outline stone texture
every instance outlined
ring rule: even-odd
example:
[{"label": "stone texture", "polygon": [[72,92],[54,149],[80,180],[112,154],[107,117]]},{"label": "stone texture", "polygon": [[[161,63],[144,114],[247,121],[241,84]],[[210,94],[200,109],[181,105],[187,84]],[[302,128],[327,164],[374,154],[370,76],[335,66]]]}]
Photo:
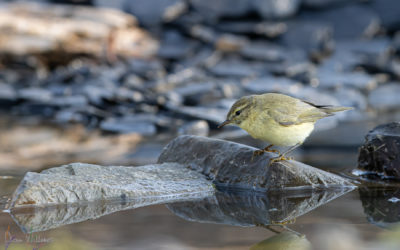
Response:
[{"label": "stone texture", "polygon": [[214,223],[238,226],[246,226],[269,225],[284,223],[293,220],[342,195],[352,190],[352,188],[339,190],[300,191],[290,192],[263,193],[251,192],[216,192],[215,196],[210,196],[201,200],[181,202],[166,205],[174,214],[187,220],[205,223]]},{"label": "stone texture", "polygon": [[269,159],[277,155],[270,153],[257,157],[252,160],[252,155],[255,148],[244,145],[226,141],[195,136],[184,136],[177,137],[165,147],[160,156],[158,161],[159,163],[170,162],[174,162],[189,166],[193,169],[201,172],[209,178],[211,178],[217,186],[258,190],[287,190],[329,188],[338,187],[353,186],[350,181],[336,175],[309,166],[296,161],[284,161],[268,166]]},{"label": "stone texture", "polygon": [[380,125],[369,132],[366,136],[364,144],[360,149],[358,160],[358,165],[357,170],[353,171],[355,174],[369,178],[392,179],[400,180],[400,122],[394,122],[388,124]]},{"label": "stone texture", "polygon": [[191,193],[213,193],[213,188],[210,182],[206,180],[204,176],[194,171],[190,171],[184,166],[176,163],[148,165],[139,167],[112,166],[108,167],[79,163],[71,164],[45,170],[40,173],[28,172],[24,177],[16,191],[14,193],[8,207],[12,208],[28,206],[45,206],[83,202],[112,200],[121,201],[128,201],[131,199],[141,199],[152,198],[160,203],[180,200],[183,197]]}]

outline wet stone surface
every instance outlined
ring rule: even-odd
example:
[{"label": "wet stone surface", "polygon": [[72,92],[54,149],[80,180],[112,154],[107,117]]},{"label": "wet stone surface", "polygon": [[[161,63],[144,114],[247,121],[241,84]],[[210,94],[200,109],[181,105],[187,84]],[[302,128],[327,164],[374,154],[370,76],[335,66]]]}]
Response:
[{"label": "wet stone surface", "polygon": [[168,144],[163,150],[158,160],[159,163],[174,162],[182,164],[202,173],[212,180],[217,186],[258,190],[294,190],[292,189],[334,188],[353,187],[352,183],[341,177],[312,167],[296,161],[285,161],[276,163],[268,166],[270,158],[277,155],[270,153],[252,159],[254,148],[237,143],[203,137],[193,136],[179,136]]}]

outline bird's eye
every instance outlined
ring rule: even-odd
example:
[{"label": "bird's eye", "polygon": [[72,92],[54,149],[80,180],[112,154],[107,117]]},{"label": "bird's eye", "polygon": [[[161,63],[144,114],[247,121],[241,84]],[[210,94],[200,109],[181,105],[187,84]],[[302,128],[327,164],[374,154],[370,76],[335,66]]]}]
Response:
[{"label": "bird's eye", "polygon": [[237,116],[241,114],[241,111],[239,110],[235,112],[236,117]]}]

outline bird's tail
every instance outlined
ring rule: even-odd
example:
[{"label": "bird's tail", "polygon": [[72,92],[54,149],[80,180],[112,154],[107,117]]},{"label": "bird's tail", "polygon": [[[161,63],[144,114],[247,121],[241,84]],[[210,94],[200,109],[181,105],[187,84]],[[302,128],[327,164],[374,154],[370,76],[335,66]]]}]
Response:
[{"label": "bird's tail", "polygon": [[333,106],[324,106],[319,108],[323,109],[326,113],[331,114],[336,112],[347,111],[345,110],[350,110],[354,109],[353,107],[349,107]]}]

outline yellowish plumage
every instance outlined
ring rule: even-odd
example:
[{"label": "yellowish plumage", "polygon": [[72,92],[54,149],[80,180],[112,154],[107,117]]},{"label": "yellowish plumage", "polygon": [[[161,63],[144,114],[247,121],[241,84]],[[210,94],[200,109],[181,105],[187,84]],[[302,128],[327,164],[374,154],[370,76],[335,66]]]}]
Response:
[{"label": "yellowish plumage", "polygon": [[[316,121],[325,117],[331,116],[336,112],[352,109],[353,108],[345,107],[321,106],[282,94],[272,93],[265,93],[267,94],[246,96],[241,98],[234,103],[227,115],[226,121],[219,126],[221,127],[227,124],[235,124],[248,132],[254,138],[269,142],[274,145],[283,146],[297,146],[303,143],[313,130]],[[270,151],[268,146],[264,151]],[[281,155],[282,160],[285,153]]]}]

